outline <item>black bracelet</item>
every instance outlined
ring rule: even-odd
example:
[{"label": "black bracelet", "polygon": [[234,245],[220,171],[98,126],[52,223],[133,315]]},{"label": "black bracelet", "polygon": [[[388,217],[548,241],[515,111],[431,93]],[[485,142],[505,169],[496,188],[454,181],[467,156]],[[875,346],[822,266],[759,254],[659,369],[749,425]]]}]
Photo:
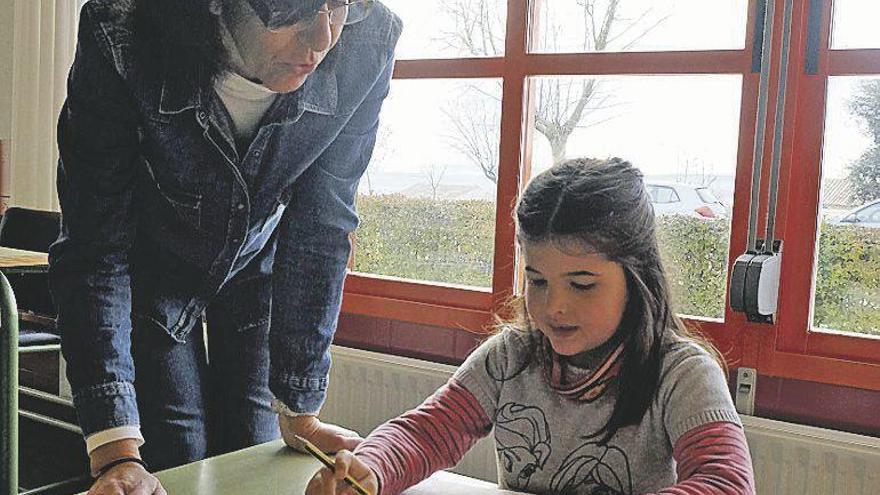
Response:
[{"label": "black bracelet", "polygon": [[149,468],[146,462],[141,459],[137,457],[123,457],[112,461],[106,464],[98,470],[94,478],[96,480],[101,477],[113,468],[121,464],[131,462],[141,465],[145,470],[149,471]]}]

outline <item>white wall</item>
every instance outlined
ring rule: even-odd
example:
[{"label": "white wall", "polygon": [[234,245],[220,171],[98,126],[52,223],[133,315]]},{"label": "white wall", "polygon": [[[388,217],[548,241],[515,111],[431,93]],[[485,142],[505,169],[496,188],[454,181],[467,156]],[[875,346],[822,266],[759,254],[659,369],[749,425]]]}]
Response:
[{"label": "white wall", "polygon": [[6,141],[11,138],[11,122],[13,47],[13,21],[14,13],[13,4],[14,0],[0,0],[0,140]]},{"label": "white wall", "polygon": [[75,50],[76,28],[79,0],[1,0],[0,36],[12,39],[11,50],[7,48],[0,57],[12,83],[0,86],[0,96],[5,91],[10,99],[7,111],[0,97],[1,115],[11,122],[7,153],[10,181],[10,205],[44,209],[59,209],[55,187],[57,148],[55,132],[58,113],[66,95],[66,78]]}]

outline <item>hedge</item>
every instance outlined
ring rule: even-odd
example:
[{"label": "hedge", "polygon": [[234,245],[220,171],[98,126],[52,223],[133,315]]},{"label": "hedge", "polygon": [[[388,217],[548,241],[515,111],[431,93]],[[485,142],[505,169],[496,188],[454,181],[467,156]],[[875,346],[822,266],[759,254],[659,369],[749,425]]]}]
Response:
[{"label": "hedge", "polygon": [[[495,204],[482,200],[435,200],[393,195],[358,196],[358,206],[361,222],[356,234],[354,270],[363,272],[421,280],[485,287],[491,286]],[[817,327],[851,332],[880,334],[880,229],[822,224],[813,322]],[[729,224],[727,220],[705,220],[681,216],[666,216],[658,218],[658,230],[661,253],[679,313],[716,318],[723,316],[726,299],[726,269],[728,256]]]},{"label": "hedge", "polygon": [[485,200],[451,201],[410,198],[398,194],[373,196],[359,196],[357,205],[361,221],[356,233],[355,270],[369,273],[414,279],[486,287],[491,286],[494,233],[494,204]]}]

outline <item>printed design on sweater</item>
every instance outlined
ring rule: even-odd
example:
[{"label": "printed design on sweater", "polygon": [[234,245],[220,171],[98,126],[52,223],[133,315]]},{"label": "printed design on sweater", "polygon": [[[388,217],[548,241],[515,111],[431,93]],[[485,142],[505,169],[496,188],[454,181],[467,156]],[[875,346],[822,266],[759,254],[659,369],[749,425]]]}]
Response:
[{"label": "printed design on sweater", "polygon": [[495,415],[495,437],[499,461],[502,467],[510,476],[506,477],[511,488],[518,490],[527,490],[531,478],[536,471],[543,469],[552,452],[550,430],[545,414],[540,408],[510,402],[498,408]]},{"label": "printed design on sweater", "polygon": [[506,382],[512,380],[522,373],[528,367],[530,363],[528,359],[523,359],[521,363],[510,372],[506,371],[503,360],[493,359],[492,353],[487,353],[484,364],[488,377],[502,386]]},{"label": "printed design on sweater", "polygon": [[614,446],[601,445],[596,442],[590,442],[582,445],[570,453],[562,462],[559,469],[551,480],[551,492],[560,495],[632,495],[632,478],[628,459],[624,451]]}]

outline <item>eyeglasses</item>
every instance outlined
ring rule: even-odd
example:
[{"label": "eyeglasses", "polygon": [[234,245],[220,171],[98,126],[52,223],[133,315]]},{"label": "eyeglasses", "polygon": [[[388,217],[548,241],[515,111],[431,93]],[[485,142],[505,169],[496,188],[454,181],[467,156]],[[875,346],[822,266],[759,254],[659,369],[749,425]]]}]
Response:
[{"label": "eyeglasses", "polygon": [[368,17],[375,0],[328,0],[324,7],[291,23],[287,19],[279,18],[274,18],[270,20],[266,27],[270,32],[279,32],[296,33],[310,30],[315,27],[323,15],[327,15],[331,26],[351,25],[361,21]]}]

